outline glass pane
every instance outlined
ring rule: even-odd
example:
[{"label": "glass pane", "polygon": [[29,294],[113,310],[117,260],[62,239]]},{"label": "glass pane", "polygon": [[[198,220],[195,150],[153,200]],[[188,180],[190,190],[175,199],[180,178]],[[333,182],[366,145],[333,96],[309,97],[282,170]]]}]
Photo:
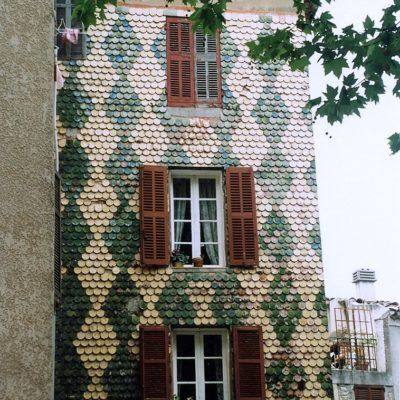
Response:
[{"label": "glass pane", "polygon": [[200,223],[201,229],[201,242],[218,242],[217,227],[217,222],[202,222]]},{"label": "glass pane", "polygon": [[72,28],[76,28],[80,29],[82,28],[82,24],[81,22],[74,19],[73,21],[72,19],[71,26]]},{"label": "glass pane", "polygon": [[206,179],[203,178],[199,179],[199,194],[200,198],[216,198],[216,180],[214,179]]},{"label": "glass pane", "polygon": [[205,244],[201,246],[201,255],[203,259],[203,264],[206,265],[219,265],[219,261],[218,246],[217,244]]},{"label": "glass pane", "polygon": [[187,263],[191,263],[192,257],[192,245],[190,244],[175,244],[175,249],[179,250],[179,252],[187,256]]},{"label": "glass pane", "polygon": [[224,399],[223,388],[223,384],[206,384],[205,387],[205,400],[222,400]]},{"label": "glass pane", "polygon": [[191,382],[196,380],[195,371],[195,359],[178,359],[177,362],[177,381]]},{"label": "glass pane", "polygon": [[222,356],[222,339],[221,335],[204,335],[204,356],[207,357],[215,357]]},{"label": "glass pane", "polygon": [[174,198],[189,198],[191,197],[190,192],[191,194],[190,187],[190,179],[188,178],[174,178],[173,181],[173,192]]},{"label": "glass pane", "polygon": [[177,356],[180,357],[194,357],[195,355],[195,351],[194,336],[192,335],[178,335],[176,336],[177,342]]},{"label": "glass pane", "polygon": [[[58,7],[56,11],[57,11],[57,27],[61,24],[61,20],[63,20],[64,24],[66,24],[66,8],[64,7]],[[59,28],[61,29],[65,28],[63,27]]]},{"label": "glass pane", "polygon": [[174,223],[175,237],[175,242],[190,242],[192,241],[191,232],[191,222],[176,222]]},{"label": "glass pane", "polygon": [[201,201],[200,202],[200,219],[203,220],[216,220],[217,218],[217,205],[216,201],[212,200],[203,200]]},{"label": "glass pane", "polygon": [[[196,398],[196,388],[195,384],[178,384],[178,396],[179,400],[195,400]],[[208,400],[212,400],[211,396]]]},{"label": "glass pane", "polygon": [[205,359],[204,361],[205,377],[205,381],[222,381],[223,379],[222,359]]},{"label": "glass pane", "polygon": [[191,209],[190,204],[191,206],[190,200],[175,200],[174,203],[174,219],[182,220],[182,219],[186,220],[190,220],[191,218]]}]

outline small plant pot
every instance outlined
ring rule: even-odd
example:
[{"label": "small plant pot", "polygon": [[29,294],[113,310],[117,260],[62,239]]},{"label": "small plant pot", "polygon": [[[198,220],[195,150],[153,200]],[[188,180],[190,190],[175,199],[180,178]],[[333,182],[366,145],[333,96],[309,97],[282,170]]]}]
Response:
[{"label": "small plant pot", "polygon": [[202,257],[196,257],[194,258],[193,259],[193,266],[197,268],[203,267],[203,265],[204,261],[203,261]]},{"label": "small plant pot", "polygon": [[176,268],[182,268],[184,267],[184,263],[180,261],[176,261],[173,263],[173,267]]}]

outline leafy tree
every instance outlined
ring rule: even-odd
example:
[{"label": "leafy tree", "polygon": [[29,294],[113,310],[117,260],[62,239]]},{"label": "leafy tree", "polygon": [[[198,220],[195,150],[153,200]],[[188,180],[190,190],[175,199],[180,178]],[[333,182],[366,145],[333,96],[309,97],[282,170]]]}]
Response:
[{"label": "leafy tree", "polygon": [[[375,22],[368,15],[364,20],[362,30],[357,30],[352,24],[341,29],[337,28],[329,11],[321,11],[325,6],[335,0],[293,0],[293,5],[298,17],[296,26],[276,30],[273,34],[259,36],[256,40],[248,43],[249,51],[252,58],[264,62],[275,60],[282,60],[289,63],[293,70],[306,70],[312,56],[316,56],[323,66],[326,75],[333,74],[337,79],[336,85],[327,85],[324,93],[319,97],[310,100],[309,107],[314,109],[317,116],[326,117],[329,123],[341,122],[346,115],[360,115],[360,111],[370,103],[377,103],[387,89],[383,79],[389,77],[395,80],[395,84],[392,90],[394,95],[400,98],[400,0],[391,0],[391,4],[383,9],[383,16],[379,22]],[[190,18],[194,23],[194,28],[201,27],[207,32],[212,33],[223,27],[225,20],[223,15],[230,0],[183,0],[184,4],[193,7],[194,11]],[[117,0],[76,0],[75,16],[87,26],[96,24],[97,20],[105,18],[104,11],[106,4],[116,5]],[[395,133],[389,137],[389,144],[393,154],[400,150],[400,133]],[[306,36],[301,44],[294,44],[295,29],[302,31]]]}]

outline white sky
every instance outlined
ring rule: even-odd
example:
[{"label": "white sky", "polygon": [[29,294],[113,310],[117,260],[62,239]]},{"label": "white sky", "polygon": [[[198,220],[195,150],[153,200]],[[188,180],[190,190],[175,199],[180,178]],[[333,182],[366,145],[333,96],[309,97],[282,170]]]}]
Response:
[{"label": "white sky", "polygon": [[[352,282],[352,272],[361,267],[369,267],[375,270],[377,275],[376,289],[377,299],[400,301],[400,153],[394,156],[390,155],[387,137],[400,130],[400,102],[391,95],[385,95],[377,106],[369,106],[362,114],[361,118],[355,117],[347,118],[343,124],[332,127],[322,120],[318,120],[314,127],[316,146],[317,175],[326,291],[329,297],[347,297],[355,295],[355,288]],[[376,19],[380,18],[382,8],[388,4],[388,0],[337,0],[332,9],[337,25],[344,26],[362,21],[367,13]],[[311,95],[315,97],[319,95],[325,81],[321,68],[313,64],[310,70],[311,84]]]}]

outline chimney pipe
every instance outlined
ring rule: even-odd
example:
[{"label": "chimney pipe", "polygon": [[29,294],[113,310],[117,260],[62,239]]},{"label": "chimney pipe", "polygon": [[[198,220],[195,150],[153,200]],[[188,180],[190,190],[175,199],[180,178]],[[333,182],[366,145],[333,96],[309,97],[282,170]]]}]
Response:
[{"label": "chimney pipe", "polygon": [[375,271],[367,268],[366,269],[362,269],[356,270],[353,274],[353,282],[356,286],[356,297],[366,301],[376,301],[374,281],[376,283]]}]

